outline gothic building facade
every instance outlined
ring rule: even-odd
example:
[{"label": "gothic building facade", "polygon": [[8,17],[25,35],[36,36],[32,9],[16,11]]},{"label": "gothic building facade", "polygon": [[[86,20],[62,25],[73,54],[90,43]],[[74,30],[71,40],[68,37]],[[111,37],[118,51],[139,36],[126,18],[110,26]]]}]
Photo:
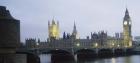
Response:
[{"label": "gothic building facade", "polygon": [[91,34],[91,39],[94,43],[95,42],[99,44],[99,46],[105,45],[107,41],[107,32],[101,31],[97,33],[96,32],[92,33]]},{"label": "gothic building facade", "polygon": [[[125,11],[125,15],[123,20],[123,32],[120,32],[120,33],[115,33],[115,36],[110,36],[107,34],[107,32],[101,31],[100,32],[94,32],[94,33],[91,33],[91,36],[90,37],[88,36],[86,39],[80,39],[78,38],[78,32],[76,28],[76,24],[74,23],[73,30],[72,33],[67,33],[65,32],[63,33],[63,37],[61,38],[59,37],[59,22],[57,22],[57,25],[56,22],[54,21],[54,19],[52,20],[52,23],[51,23],[48,21],[48,34],[49,34],[49,37],[48,39],[47,42],[45,41],[44,42],[39,42],[39,45],[41,48],[47,48],[48,47],[51,46],[51,47],[71,47],[71,46],[74,46],[74,47],[77,46],[77,47],[104,47],[105,46],[105,47],[131,47],[132,46],[132,35],[131,35],[131,19],[130,19],[129,12],[128,12],[128,9],[126,9],[126,11]],[[35,40],[31,40],[31,39],[26,41],[26,42],[33,43],[32,41],[34,41],[35,43],[38,43]],[[29,42],[31,40],[31,42]]]}]

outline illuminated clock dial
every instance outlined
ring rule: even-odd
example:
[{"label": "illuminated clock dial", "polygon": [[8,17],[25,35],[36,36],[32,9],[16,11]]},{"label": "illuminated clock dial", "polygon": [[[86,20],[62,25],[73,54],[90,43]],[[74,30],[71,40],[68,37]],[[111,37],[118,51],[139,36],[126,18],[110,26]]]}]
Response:
[{"label": "illuminated clock dial", "polygon": [[127,21],[124,21],[124,25],[127,25]]},{"label": "illuminated clock dial", "polygon": [[129,25],[131,25],[131,22],[129,20]]}]

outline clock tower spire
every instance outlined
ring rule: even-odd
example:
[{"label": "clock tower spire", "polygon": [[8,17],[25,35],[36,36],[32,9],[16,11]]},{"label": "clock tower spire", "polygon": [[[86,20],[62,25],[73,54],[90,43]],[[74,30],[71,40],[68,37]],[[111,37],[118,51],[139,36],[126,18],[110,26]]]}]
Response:
[{"label": "clock tower spire", "polygon": [[126,7],[125,15],[123,21],[123,37],[124,35],[123,40],[123,45],[126,47],[131,47],[132,46],[132,42],[131,29],[131,21],[128,10]]},{"label": "clock tower spire", "polygon": [[73,30],[72,34],[73,38],[77,39],[77,31],[75,21],[74,22]]}]

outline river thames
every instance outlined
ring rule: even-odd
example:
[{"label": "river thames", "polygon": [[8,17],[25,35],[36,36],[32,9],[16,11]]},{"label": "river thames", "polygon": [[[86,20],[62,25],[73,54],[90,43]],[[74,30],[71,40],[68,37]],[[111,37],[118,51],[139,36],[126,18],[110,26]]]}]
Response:
[{"label": "river thames", "polygon": [[[96,59],[95,61],[95,59],[88,61],[83,61],[75,62],[71,62],[71,63],[140,63],[140,55],[131,55],[129,56],[115,57],[108,58]],[[51,60],[51,55],[47,54],[42,54],[41,53],[40,58],[41,63],[52,63]],[[65,62],[66,63],[70,63],[70,62]],[[56,63],[57,63],[57,62],[56,61]]]}]

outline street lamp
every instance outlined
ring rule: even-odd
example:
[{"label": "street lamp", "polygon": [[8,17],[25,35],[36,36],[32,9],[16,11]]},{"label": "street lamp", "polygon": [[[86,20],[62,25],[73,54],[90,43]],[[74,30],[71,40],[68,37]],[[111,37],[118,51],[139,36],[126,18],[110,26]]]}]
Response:
[{"label": "street lamp", "polygon": [[98,43],[95,43],[95,47],[98,47]]},{"label": "street lamp", "polygon": [[116,44],[112,43],[112,47],[113,46]]},{"label": "street lamp", "polygon": [[116,45],[119,47],[120,47],[120,45]]}]

